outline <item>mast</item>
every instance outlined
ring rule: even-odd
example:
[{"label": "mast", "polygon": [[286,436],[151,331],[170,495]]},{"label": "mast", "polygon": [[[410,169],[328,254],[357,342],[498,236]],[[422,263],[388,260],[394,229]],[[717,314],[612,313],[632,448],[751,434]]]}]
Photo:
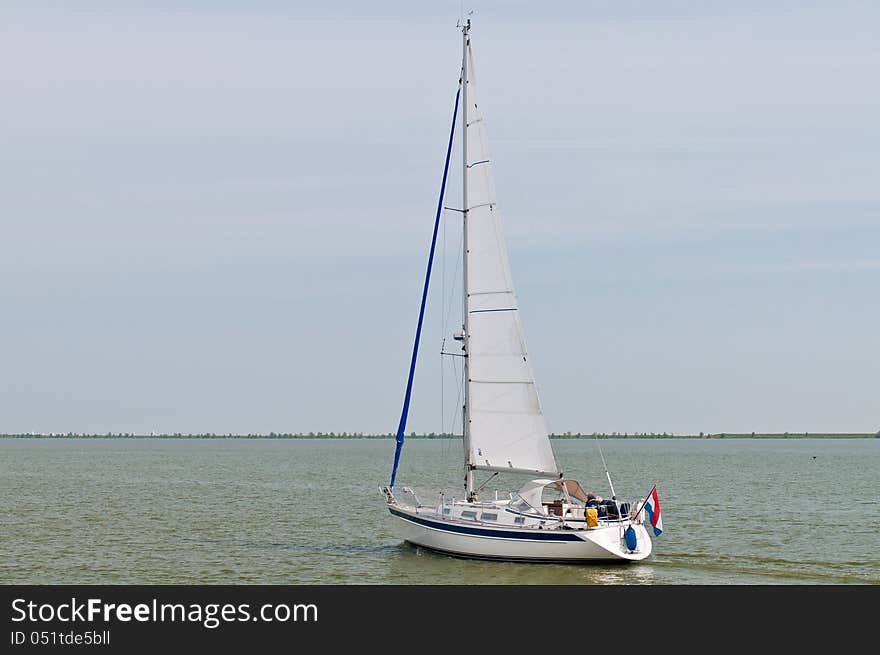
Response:
[{"label": "mast", "polygon": [[469,42],[470,18],[462,26],[463,41],[462,68],[462,80],[461,84],[462,94],[462,184],[463,198],[462,202],[463,226],[463,334],[462,346],[464,353],[464,380],[463,435],[466,499],[471,500],[475,497],[473,465],[471,461],[470,434],[470,408],[468,388],[470,383],[469,370],[469,350],[468,345],[469,329],[468,265],[468,231],[467,226],[469,206],[468,201],[468,167],[467,140],[469,107],[468,102],[468,80],[467,57]]}]

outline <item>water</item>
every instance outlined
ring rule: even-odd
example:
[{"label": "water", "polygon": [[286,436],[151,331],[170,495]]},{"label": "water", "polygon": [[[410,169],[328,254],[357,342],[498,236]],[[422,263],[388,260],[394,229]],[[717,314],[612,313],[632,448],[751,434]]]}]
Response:
[{"label": "water", "polygon": [[[625,499],[646,494],[655,481],[659,489],[665,530],[648,561],[626,565],[515,564],[463,560],[434,554],[401,543],[378,488],[387,482],[394,445],[392,440],[154,439],[0,439],[0,584],[143,583],[410,584],[880,584],[880,484],[880,439],[770,439],[554,440],[554,447],[569,476],[580,479],[586,489],[609,495],[597,446],[608,461],[618,495]],[[405,444],[397,486],[411,485],[429,501],[444,487],[452,495],[460,492],[461,441],[410,440]]]}]

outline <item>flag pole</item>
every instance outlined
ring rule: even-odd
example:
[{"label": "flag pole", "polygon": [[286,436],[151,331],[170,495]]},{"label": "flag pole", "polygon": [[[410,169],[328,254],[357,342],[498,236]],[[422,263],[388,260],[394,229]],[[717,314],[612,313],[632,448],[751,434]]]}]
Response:
[{"label": "flag pole", "polygon": [[639,516],[638,515],[644,507],[648,500],[656,489],[656,483],[655,483],[647,496],[643,500],[641,505],[638,510],[635,514],[635,516]]}]

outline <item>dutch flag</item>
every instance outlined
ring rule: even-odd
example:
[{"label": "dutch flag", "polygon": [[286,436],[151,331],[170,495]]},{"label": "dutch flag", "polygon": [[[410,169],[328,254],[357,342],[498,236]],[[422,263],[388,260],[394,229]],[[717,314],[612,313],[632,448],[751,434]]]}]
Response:
[{"label": "dutch flag", "polygon": [[649,494],[644,504],[644,508],[647,513],[654,532],[654,536],[659,536],[662,532],[662,525],[661,510],[658,493],[655,485]]}]

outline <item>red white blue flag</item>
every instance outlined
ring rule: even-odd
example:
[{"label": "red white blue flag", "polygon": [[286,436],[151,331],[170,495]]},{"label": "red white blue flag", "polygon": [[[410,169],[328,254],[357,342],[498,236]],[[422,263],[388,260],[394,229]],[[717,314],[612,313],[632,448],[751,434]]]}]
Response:
[{"label": "red white blue flag", "polygon": [[655,536],[659,536],[662,532],[662,524],[661,511],[658,493],[657,493],[656,484],[649,494],[644,504],[644,508],[647,513],[651,525],[652,525]]}]

